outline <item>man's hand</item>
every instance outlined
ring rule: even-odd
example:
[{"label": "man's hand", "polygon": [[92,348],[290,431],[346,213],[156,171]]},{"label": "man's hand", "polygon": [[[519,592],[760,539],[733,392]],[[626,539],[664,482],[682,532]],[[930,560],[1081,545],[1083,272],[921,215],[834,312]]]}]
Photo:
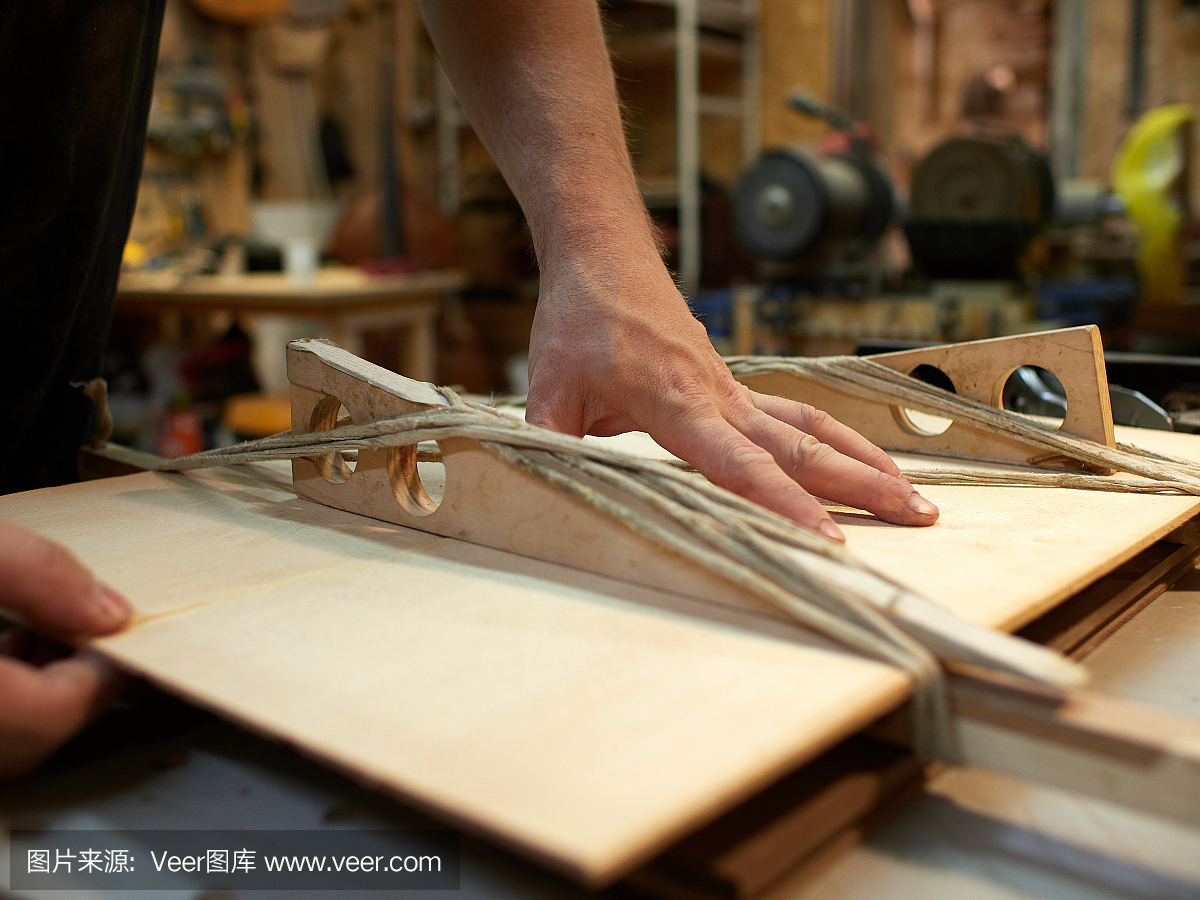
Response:
[{"label": "man's hand", "polygon": [[[119,689],[119,677],[108,665],[87,651],[63,656],[61,649],[47,652],[47,644],[21,628],[0,633],[0,778],[31,770],[101,709]],[[0,522],[0,608],[15,614],[38,633],[65,641],[110,633],[122,627],[130,616],[129,603],[101,582],[64,547],[11,524]]]},{"label": "man's hand", "polygon": [[543,283],[531,339],[528,421],[567,434],[611,435],[633,430],[647,431],[661,446],[691,463],[710,480],[840,542],[843,534],[813,495],[869,511],[890,523],[927,526],[937,520],[937,507],[916,493],[887,454],[847,427],[811,406],[752,392],[734,380],[660,263],[643,267],[623,266],[608,279],[598,278],[599,266],[584,267],[574,279]]},{"label": "man's hand", "polygon": [[528,218],[541,273],[540,295],[530,346],[529,421],[566,433],[607,435],[641,429],[716,483],[840,541],[841,531],[809,492],[874,512],[887,521],[911,525],[933,524],[938,510],[914,492],[889,457],[857,434],[808,406],[752,393],[736,383],[691,314],[662,262],[626,147],[613,77],[596,2],[581,0],[421,0],[422,12],[440,57],[468,117],[502,171]]}]

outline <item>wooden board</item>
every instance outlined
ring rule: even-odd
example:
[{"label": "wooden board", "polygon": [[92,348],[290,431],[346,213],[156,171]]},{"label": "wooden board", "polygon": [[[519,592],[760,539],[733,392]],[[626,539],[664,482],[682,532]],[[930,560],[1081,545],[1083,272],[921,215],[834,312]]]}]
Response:
[{"label": "wooden board", "polygon": [[[1107,803],[981,771],[949,769],[934,779],[927,794],[884,830],[836,862],[823,876],[798,888],[785,883],[763,900],[874,900],[897,897],[931,900],[1020,900],[1062,898],[1193,898],[1200,895],[1200,830]],[[1200,652],[1200,572],[1191,573],[1085,659],[1096,690],[1192,719],[1200,718],[1200,671],[1195,664]]]},{"label": "wooden board", "polygon": [[[279,470],[261,466],[191,475],[142,474],[0,498],[0,516],[63,541],[136,604],[138,623],[97,646],[134,671],[257,730],[288,741],[348,772],[593,885],[607,883],[767,784],[860,729],[902,700],[906,683],[894,671],[829,649],[772,620],[356,516],[297,499]],[[838,514],[853,550],[975,621],[1014,628],[1200,510],[1197,499],[1029,489],[931,488],[925,492],[942,507],[942,521],[931,529],[895,529],[856,514]],[[1200,455],[1195,437],[1138,432],[1139,441],[1178,453]]]},{"label": "wooden board", "polygon": [[924,770],[915,757],[895,745],[856,735],[759,795],[681,841],[623,882],[638,892],[659,900],[712,900],[756,897],[772,884],[799,867],[818,866],[835,847],[845,852],[873,828],[873,821],[919,797],[926,780]]},{"label": "wooden board", "polygon": [[[1136,554],[1200,512],[1199,498],[1174,495],[1148,496],[1047,488],[1006,488],[921,485],[919,491],[938,506],[942,516],[931,529],[912,529],[888,525],[863,512],[834,506],[830,512],[847,537],[847,546],[863,559],[974,622],[1013,632]],[[1117,426],[1115,439],[1159,452],[1200,460],[1200,440],[1196,436]],[[666,459],[674,458],[641,433],[593,440],[637,454]],[[893,454],[900,466],[930,470],[949,465],[971,468],[972,464]],[[980,464],[974,467],[987,472],[995,468]]]},{"label": "wooden board", "polygon": [[216,471],[196,476],[140,474],[0,498],[0,515],[63,541],[136,604],[138,624],[96,644],[127,668],[265,734],[282,738],[346,771],[572,875],[595,883],[606,882],[894,706],[906,694],[904,679],[881,666],[810,645],[770,622],[743,621],[701,604],[507,554],[382,523],[299,500],[284,486],[264,486],[245,472]]}]

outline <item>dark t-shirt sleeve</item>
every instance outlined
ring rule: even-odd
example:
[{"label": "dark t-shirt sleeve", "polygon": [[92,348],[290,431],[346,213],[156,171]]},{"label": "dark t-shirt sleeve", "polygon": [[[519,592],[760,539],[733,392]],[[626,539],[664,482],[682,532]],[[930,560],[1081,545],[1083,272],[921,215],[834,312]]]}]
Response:
[{"label": "dark t-shirt sleeve", "polygon": [[123,248],[134,211],[165,0],[8,0],[0,4],[0,313],[5,351],[0,355],[0,403],[5,439],[0,445],[0,494],[75,481],[75,451],[84,440],[92,417],[91,403],[71,383],[99,375]]}]

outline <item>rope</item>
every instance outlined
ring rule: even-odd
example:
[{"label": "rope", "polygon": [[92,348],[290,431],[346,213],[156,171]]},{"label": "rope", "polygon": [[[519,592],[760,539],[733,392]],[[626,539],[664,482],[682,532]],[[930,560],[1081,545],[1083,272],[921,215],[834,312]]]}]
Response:
[{"label": "rope", "polygon": [[939,469],[929,470],[901,467],[902,474],[913,484],[928,485],[1017,487],[1041,487],[1143,494],[1195,494],[1197,490],[1188,482],[1122,478],[1070,472],[1004,471],[986,471],[971,469]]},{"label": "rope", "polygon": [[[936,469],[919,469],[900,463],[901,472],[911,484],[930,485],[987,487],[1039,487],[1147,494],[1191,493],[1191,486],[1185,483],[1134,478],[1117,479],[1084,473],[1043,471],[1019,469],[988,470],[948,466]],[[416,451],[418,462],[443,463],[443,457],[439,449],[422,447]],[[697,469],[685,461],[676,459],[662,459],[662,463],[684,472],[697,473]],[[357,451],[349,450],[344,453],[347,462],[357,457]]]}]

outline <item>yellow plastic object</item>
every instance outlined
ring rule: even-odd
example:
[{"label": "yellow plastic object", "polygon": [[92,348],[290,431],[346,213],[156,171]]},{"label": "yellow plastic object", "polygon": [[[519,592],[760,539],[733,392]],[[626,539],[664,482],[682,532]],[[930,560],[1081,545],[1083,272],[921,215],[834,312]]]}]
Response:
[{"label": "yellow plastic object", "polygon": [[291,429],[290,412],[290,399],[287,393],[268,394],[252,393],[232,396],[226,401],[223,411],[222,424],[236,435],[249,438],[265,437]]},{"label": "yellow plastic object", "polygon": [[1139,235],[1138,261],[1144,302],[1156,304],[1174,304],[1181,300],[1184,282],[1182,235],[1187,209],[1185,178],[1187,134],[1195,118],[1194,109],[1185,103],[1155,108],[1144,115],[1125,137],[1114,163],[1112,177],[1114,189],[1122,199]]},{"label": "yellow plastic object", "polygon": [[145,265],[149,257],[148,249],[142,244],[132,240],[127,240],[123,252],[122,261],[123,267],[131,269],[139,269]]}]

